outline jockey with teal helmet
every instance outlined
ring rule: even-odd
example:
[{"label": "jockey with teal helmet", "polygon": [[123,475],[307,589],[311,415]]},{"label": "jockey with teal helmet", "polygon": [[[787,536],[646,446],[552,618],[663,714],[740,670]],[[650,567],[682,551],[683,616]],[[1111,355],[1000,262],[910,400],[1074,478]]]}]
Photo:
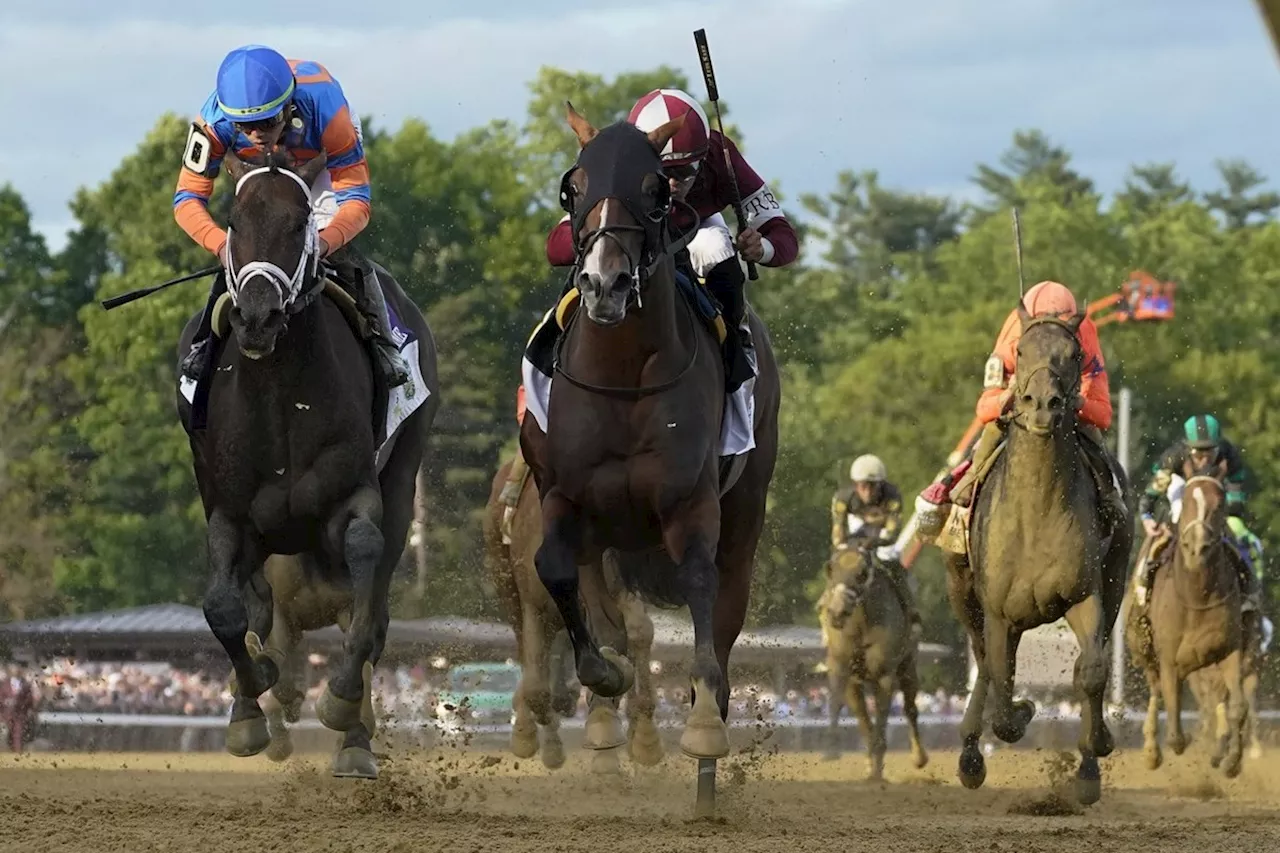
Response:
[{"label": "jockey with teal helmet", "polygon": [[[378,366],[391,388],[408,381],[408,369],[391,337],[392,329],[385,299],[371,263],[350,244],[370,221],[370,180],[359,120],[352,112],[340,84],[324,67],[313,61],[288,59],[265,45],[247,45],[232,50],[218,68],[215,91],[208,98],[188,133],[174,199],[174,218],[190,237],[228,265],[228,234],[209,214],[208,204],[223,158],[230,152],[242,159],[259,159],[282,148],[295,166],[324,155],[326,166],[312,186],[312,206],[319,233],[319,252],[356,291],[357,301],[374,328]],[[225,275],[217,276],[191,350],[183,360],[182,373],[195,380],[206,367],[212,308],[225,289]]]},{"label": "jockey with teal helmet", "polygon": [[[1145,605],[1152,578],[1161,558],[1172,539],[1172,531],[1168,519],[1168,507],[1171,494],[1180,494],[1182,484],[1198,472],[1219,469],[1225,490],[1228,524],[1232,531],[1245,528],[1247,470],[1240,449],[1224,438],[1219,420],[1213,414],[1198,414],[1186,419],[1182,425],[1182,437],[1162,453],[1153,469],[1152,477],[1139,502],[1139,511],[1146,534],[1152,538],[1147,558],[1139,568],[1137,594],[1139,605]],[[1240,580],[1250,606],[1257,607],[1259,586],[1243,549],[1237,549],[1241,555]]]}]

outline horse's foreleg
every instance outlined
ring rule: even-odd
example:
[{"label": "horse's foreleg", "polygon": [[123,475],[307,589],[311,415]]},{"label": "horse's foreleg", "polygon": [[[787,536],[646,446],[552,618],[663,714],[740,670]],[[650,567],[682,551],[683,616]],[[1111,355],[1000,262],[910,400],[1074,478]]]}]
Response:
[{"label": "horse's foreleg", "polygon": [[579,569],[577,561],[582,536],[581,523],[577,509],[553,490],[542,503],[543,540],[535,556],[535,565],[540,579],[561,615],[573,649],[579,682],[596,694],[612,697],[621,695],[629,689],[634,676],[629,664],[612,650],[599,648],[587,625],[579,599]]},{"label": "horse's foreleg", "polygon": [[873,781],[881,781],[883,777],[884,757],[887,750],[887,729],[893,691],[893,677],[886,674],[874,682],[874,694],[876,706],[874,726],[869,746],[869,778]]},{"label": "horse's foreleg", "polygon": [[[908,652],[900,666],[897,675],[898,681],[903,697],[903,711],[907,721],[911,749],[914,763],[917,768],[924,768],[928,762],[928,755],[921,741],[918,722],[919,711],[916,704],[918,689],[917,659],[914,649]],[[913,647],[914,642],[909,641]]]},{"label": "horse's foreleg", "polygon": [[[849,664],[847,660],[839,659],[829,647],[826,660],[828,672],[828,744],[825,754],[827,760],[837,760],[841,753],[839,730],[839,716],[846,702],[846,688],[849,678]],[[851,712],[857,712],[851,703],[850,708]],[[864,740],[868,733],[864,731]]]},{"label": "horse's foreleg", "polygon": [[1245,718],[1245,705],[1242,666],[1242,650],[1236,649],[1225,658],[1219,665],[1227,692],[1227,752],[1222,767],[1224,773],[1229,779],[1238,776],[1241,770],[1243,745],[1243,733]]},{"label": "horse's foreleg", "polygon": [[[224,648],[234,669],[233,702],[227,733],[226,747],[234,756],[256,755],[270,744],[270,736],[266,719],[257,699],[275,683],[279,675],[277,664],[263,653],[259,635],[250,636],[250,612],[246,606],[246,597],[255,597],[258,590],[250,579],[260,572],[266,555],[256,536],[236,524],[218,509],[209,518],[207,539],[210,579],[204,600],[204,613],[211,630]],[[253,610],[255,620],[261,628],[262,618],[261,602],[255,600]],[[270,613],[268,609],[266,627],[270,630]]]},{"label": "horse's foreleg", "polygon": [[634,595],[623,592],[618,598],[617,603],[622,612],[628,637],[628,645],[636,670],[636,680],[627,698],[627,705],[629,754],[631,759],[644,766],[655,766],[663,758],[663,747],[654,720],[656,705],[656,694],[650,665],[655,629],[642,601]]},{"label": "horse's foreleg", "polygon": [[576,683],[576,677],[571,659],[571,649],[567,632],[561,627],[555,634],[551,642],[550,651],[549,676],[551,683],[551,696],[552,706],[556,713],[563,717],[572,717],[576,715],[580,696],[580,689]]},{"label": "horse's foreleg", "polygon": [[995,735],[1007,743],[1016,743],[1021,740],[1035,712],[1035,705],[1028,700],[1013,701],[1013,694],[1016,671],[1016,658],[1020,635],[1001,615],[987,611],[985,617],[986,661],[994,707],[992,730]]},{"label": "horse's foreleg", "polygon": [[511,749],[518,758],[530,758],[539,752],[538,724],[548,724],[550,692],[547,682],[547,670],[549,659],[546,636],[547,632],[540,614],[532,603],[521,601],[521,606],[519,651],[520,655],[521,675],[518,687],[513,697],[515,720],[511,735]]},{"label": "horse's foreleg", "polygon": [[266,753],[272,761],[285,761],[293,752],[293,744],[286,722],[298,722],[305,689],[302,683],[304,663],[300,646],[300,632],[293,630],[279,610],[277,604],[273,628],[267,641],[267,652],[280,666],[279,679],[272,689],[261,697],[261,703],[267,718],[271,735],[271,744]]},{"label": "horse's foreleg", "polygon": [[[371,739],[376,729],[371,697],[373,666],[378,652],[384,645],[389,622],[388,595],[393,567],[383,566],[385,543],[381,530],[382,504],[380,492],[372,488],[361,488],[328,523],[329,545],[340,554],[350,579],[352,592],[351,620],[344,637],[343,656],[335,668],[317,705],[317,715],[324,726],[348,734],[359,727],[364,729],[344,741],[344,751],[365,748],[360,741]],[[338,775],[364,776],[371,757],[362,756],[358,765]]]},{"label": "horse's foreleg", "polygon": [[1101,795],[1101,776],[1097,758],[1111,754],[1114,744],[1103,717],[1103,705],[1107,676],[1107,662],[1103,653],[1105,645],[1102,605],[1099,595],[1090,596],[1067,611],[1066,619],[1076,636],[1080,650],[1074,668],[1074,685],[1082,708],[1079,743],[1081,761],[1077,775],[1077,794],[1081,803],[1087,805],[1097,802]]},{"label": "horse's foreleg", "polygon": [[1175,755],[1181,755],[1186,749],[1186,740],[1181,723],[1181,696],[1182,680],[1179,676],[1172,661],[1166,661],[1163,655],[1159,661],[1161,689],[1166,712],[1166,743]]}]

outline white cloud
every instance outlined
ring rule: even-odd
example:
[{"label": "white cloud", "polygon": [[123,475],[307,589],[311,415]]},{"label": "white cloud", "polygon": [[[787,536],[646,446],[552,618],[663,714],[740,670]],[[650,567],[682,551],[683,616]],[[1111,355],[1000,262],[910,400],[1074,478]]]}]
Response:
[{"label": "white cloud", "polygon": [[995,161],[1016,128],[1039,127],[1074,153],[1079,167],[1106,188],[1115,188],[1131,161],[1177,160],[1183,173],[1201,185],[1213,183],[1213,158],[1243,155],[1267,173],[1280,176],[1280,68],[1250,5],[1148,0],[1119,5],[1108,0],[990,0],[979,4],[940,0],[811,0],[602,5],[583,12],[489,0],[472,7],[453,4],[447,17],[422,4],[379,3],[366,24],[319,25],[333,2],[285,4],[269,25],[184,23],[154,0],[137,1],[86,17],[27,10],[0,30],[0,79],[22,82],[0,88],[0,112],[14,129],[0,139],[0,179],[14,182],[43,224],[63,221],[74,188],[104,179],[163,111],[194,112],[206,97],[222,54],[236,44],[257,40],[325,63],[342,82],[357,110],[391,126],[416,115],[446,136],[494,118],[522,118],[530,80],[542,64],[609,74],[666,63],[682,67],[702,92],[690,32],[701,25],[708,29],[719,82],[759,170],[778,179],[789,195],[825,189],[841,168],[879,168],[885,183],[915,189],[963,185],[976,161]]}]

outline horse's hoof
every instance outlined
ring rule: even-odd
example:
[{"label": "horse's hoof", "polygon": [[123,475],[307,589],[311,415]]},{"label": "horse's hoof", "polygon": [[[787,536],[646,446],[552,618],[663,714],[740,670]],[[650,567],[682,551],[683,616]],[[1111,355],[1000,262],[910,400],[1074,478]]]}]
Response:
[{"label": "horse's hoof", "polygon": [[987,773],[984,757],[978,748],[963,750],[959,763],[958,776],[964,787],[971,790],[976,790],[984,784]]},{"label": "horse's hoof", "polygon": [[260,715],[232,721],[228,724],[226,736],[226,748],[229,753],[238,757],[247,757],[256,755],[267,749],[271,742],[271,738],[266,717]]},{"label": "horse's hoof", "polygon": [[727,725],[717,717],[713,720],[688,720],[680,741],[681,750],[687,756],[697,759],[719,759],[728,756],[730,751]]},{"label": "horse's hoof", "polygon": [[563,743],[557,734],[548,734],[543,741],[540,758],[544,767],[551,770],[558,769],[564,765],[566,758]]},{"label": "horse's hoof", "polygon": [[1022,699],[1012,703],[1010,714],[1006,719],[993,722],[992,731],[999,739],[1009,744],[1017,743],[1025,736],[1026,730],[1036,711],[1036,705],[1029,700]]},{"label": "horse's hoof", "polygon": [[1104,758],[1109,756],[1113,753],[1115,746],[1114,738],[1108,727],[1104,723],[1101,727],[1095,739],[1094,750],[1096,756]]},{"label": "horse's hoof", "polygon": [[286,761],[293,754],[294,748],[290,734],[286,731],[281,731],[271,736],[271,741],[265,752],[267,759],[277,763]]},{"label": "horse's hoof", "polygon": [[922,747],[913,751],[914,765],[917,769],[923,769],[929,762],[929,757],[927,753]]},{"label": "horse's hoof", "polygon": [[1100,800],[1102,791],[1101,772],[1096,757],[1087,755],[1082,757],[1080,765],[1078,769],[1076,783],[1077,799],[1083,805],[1092,805]]},{"label": "horse's hoof", "polygon": [[1263,750],[1260,744],[1255,743],[1249,748],[1248,757],[1252,760],[1260,760],[1263,756]]},{"label": "horse's hoof", "polygon": [[356,778],[374,780],[378,778],[378,767],[376,759],[371,751],[358,747],[347,747],[340,750],[335,756],[332,763],[332,775],[337,778]]},{"label": "horse's hoof", "polygon": [[583,744],[584,748],[592,750],[610,750],[626,744],[626,737],[616,711],[610,707],[598,706],[591,711],[587,719]]},{"label": "horse's hoof", "polygon": [[1228,755],[1222,767],[1222,771],[1227,778],[1234,779],[1240,775],[1242,768],[1242,755],[1239,751],[1231,755]]},{"label": "horse's hoof", "polygon": [[1154,771],[1162,767],[1163,759],[1162,753],[1158,747],[1144,750],[1144,756],[1147,769]]},{"label": "horse's hoof", "polygon": [[1102,783],[1100,779],[1086,779],[1078,778],[1076,781],[1076,791],[1078,802],[1082,805],[1092,805],[1096,803],[1101,799],[1102,789]]},{"label": "horse's hoof", "polygon": [[590,764],[590,769],[593,774],[600,775],[619,775],[623,772],[620,757],[620,748],[597,750],[593,752]]},{"label": "horse's hoof", "polygon": [[362,700],[352,701],[343,699],[333,694],[331,689],[327,685],[316,704],[317,717],[325,727],[335,731],[345,732],[361,723]]},{"label": "horse's hoof", "polygon": [[657,728],[651,719],[643,718],[632,723],[629,729],[628,753],[631,760],[642,766],[650,767],[655,766],[661,762],[664,756],[664,748]]},{"label": "horse's hoof", "polygon": [[517,758],[526,759],[531,758],[537,753],[539,748],[537,726],[531,722],[520,720],[513,726],[511,736],[511,751]]},{"label": "horse's hoof", "polygon": [[1185,738],[1177,738],[1168,740],[1168,748],[1177,756],[1181,756],[1186,750],[1187,743]]},{"label": "horse's hoof", "polygon": [[869,758],[867,764],[867,781],[872,782],[879,782],[883,781],[883,759]]},{"label": "horse's hoof", "polygon": [[1212,768],[1217,769],[1221,766],[1224,757],[1220,754],[1215,754],[1210,757],[1210,764]]},{"label": "horse's hoof", "polygon": [[579,672],[579,682],[598,696],[606,698],[615,698],[628,692],[634,684],[634,668],[628,660],[609,647],[601,647],[599,657],[588,656],[583,659],[582,667]]}]

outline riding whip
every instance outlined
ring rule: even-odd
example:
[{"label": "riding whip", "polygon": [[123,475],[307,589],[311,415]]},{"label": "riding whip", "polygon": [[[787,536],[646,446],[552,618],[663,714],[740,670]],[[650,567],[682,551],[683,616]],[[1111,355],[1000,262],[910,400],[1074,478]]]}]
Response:
[{"label": "riding whip", "polygon": [[144,297],[177,284],[206,277],[222,271],[222,265],[216,265],[205,269],[169,280],[159,285],[140,289],[100,301],[102,306],[107,311]]},{"label": "riding whip", "polygon": [[1012,207],[1012,220],[1018,276],[1020,296],[1025,295],[1025,283],[1023,269],[1023,257],[1019,215],[1017,207]]},{"label": "riding whip", "polygon": [[[709,99],[714,107],[717,129],[724,139],[723,125],[719,105],[718,91],[706,36],[705,29],[699,29],[694,32],[695,42],[698,50],[701,67]],[[732,205],[737,221],[739,236],[746,226],[741,196],[728,146],[726,143],[722,147],[733,200]],[[746,260],[748,278],[753,281],[759,279],[755,263]]]}]

